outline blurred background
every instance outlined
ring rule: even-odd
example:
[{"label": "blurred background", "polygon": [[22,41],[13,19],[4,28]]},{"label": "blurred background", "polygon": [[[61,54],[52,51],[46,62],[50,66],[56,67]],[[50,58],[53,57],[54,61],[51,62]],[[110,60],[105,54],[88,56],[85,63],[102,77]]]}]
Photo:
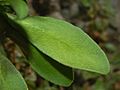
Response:
[{"label": "blurred background", "polygon": [[[14,42],[8,40],[10,44],[9,49],[6,46],[6,50],[9,52],[14,51],[15,54],[16,52],[16,57],[15,55],[16,60],[14,62],[14,56],[12,53],[8,56],[13,60],[13,62],[19,71],[21,72],[25,79],[29,87],[29,90],[120,90],[120,0],[27,0],[30,10],[29,14],[32,16],[36,15],[45,16],[49,16],[55,18],[64,20],[71,23],[76,26],[80,27],[85,32],[92,38],[93,38],[96,43],[102,48],[108,57],[109,60],[111,65],[111,71],[108,75],[104,76],[99,74],[80,70],[75,70],[75,79],[73,83],[70,87],[63,87],[55,85],[45,80],[34,72],[29,65],[24,62],[24,58],[20,51],[17,46],[14,46]],[[20,61],[22,60],[23,62]]]}]

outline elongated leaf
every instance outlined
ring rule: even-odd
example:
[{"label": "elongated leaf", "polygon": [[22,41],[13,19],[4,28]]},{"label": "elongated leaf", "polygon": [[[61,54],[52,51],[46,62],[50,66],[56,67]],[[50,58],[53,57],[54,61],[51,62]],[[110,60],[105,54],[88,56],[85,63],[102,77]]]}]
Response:
[{"label": "elongated leaf", "polygon": [[18,31],[15,31],[17,30],[11,29],[9,27],[10,31],[8,36],[18,44],[22,50],[29,54],[26,55],[27,58],[28,56],[28,61],[31,65],[34,70],[40,75],[47,80],[48,80],[56,84],[63,86],[68,86],[72,83],[73,77],[73,73],[72,69],[61,64],[55,61],[51,58],[41,52],[28,42],[25,39],[20,33],[22,32]]},{"label": "elongated leaf", "polygon": [[26,17],[28,15],[28,11],[29,11],[28,7],[24,0],[6,0],[9,4],[10,2],[10,4],[16,13],[19,19],[20,18],[21,19]]},{"label": "elongated leaf", "polygon": [[28,60],[30,63],[33,69],[44,78],[47,80],[48,80],[56,84],[63,86],[69,86],[72,82],[73,78],[73,74],[72,69],[61,64],[51,59],[51,58],[40,52],[31,45],[30,48],[31,46],[31,51],[32,55],[30,57],[29,55],[29,60]]},{"label": "elongated leaf", "polygon": [[0,52],[0,90],[28,90],[26,85],[25,82],[20,74],[16,69],[6,57],[4,57]]},{"label": "elongated leaf", "polygon": [[44,53],[51,57],[55,60],[63,64],[74,68],[87,70],[104,74],[107,74],[109,71],[109,65],[107,57],[97,44],[86,34],[79,28],[76,27],[68,23],[63,21],[50,18],[46,17],[41,17],[38,16],[34,17],[29,17],[23,20],[16,20],[16,24],[17,23],[22,26],[28,35],[29,37],[30,42],[32,43],[40,50]]}]

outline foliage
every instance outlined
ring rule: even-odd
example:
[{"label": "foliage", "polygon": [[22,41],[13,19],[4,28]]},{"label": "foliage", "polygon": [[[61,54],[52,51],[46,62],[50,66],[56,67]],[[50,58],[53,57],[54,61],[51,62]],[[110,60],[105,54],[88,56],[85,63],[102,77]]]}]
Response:
[{"label": "foliage", "polygon": [[[23,0],[18,0],[18,3],[14,0],[1,0],[2,4],[0,4],[1,8],[0,17],[0,33],[1,43],[3,43],[4,39],[7,37],[11,38],[21,49],[23,52],[27,60],[26,60],[37,73],[47,80],[51,81],[53,83],[63,86],[69,86],[72,82],[74,77],[72,68],[80,69],[99,73],[103,74],[107,74],[109,72],[110,66],[109,68],[109,63],[105,54],[104,53],[96,43],[85,33],[79,28],[72,25],[64,21],[51,18],[47,17],[33,16],[34,17],[28,16],[28,8],[26,4]],[[7,90],[3,87],[9,87],[10,90],[16,89],[19,90],[19,88],[23,90],[27,90],[26,84],[20,74],[6,57],[6,55],[1,53],[0,54],[0,62],[1,60],[0,67],[0,88],[3,90]],[[4,12],[3,8],[5,3],[6,3],[15,11],[11,13],[5,12]],[[11,85],[15,83],[16,82],[20,85],[13,86]],[[5,73],[8,76],[4,77]],[[2,53],[2,48],[1,51]],[[10,77],[15,77],[13,78]]]}]

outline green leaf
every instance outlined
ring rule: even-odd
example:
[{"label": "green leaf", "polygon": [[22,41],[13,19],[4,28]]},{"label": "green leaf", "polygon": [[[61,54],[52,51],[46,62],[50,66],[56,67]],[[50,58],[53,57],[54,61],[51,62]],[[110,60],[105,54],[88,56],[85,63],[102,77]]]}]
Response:
[{"label": "green leaf", "polygon": [[0,90],[28,90],[26,84],[24,80],[20,74],[16,69],[6,57],[4,57],[0,52]]},{"label": "green leaf", "polygon": [[106,86],[104,82],[100,79],[98,79],[94,85],[93,84],[92,90],[107,90],[105,86]]},{"label": "green leaf", "polygon": [[92,5],[93,1],[94,0],[83,0],[79,2],[82,2],[83,5],[87,7],[90,7]]},{"label": "green leaf", "polygon": [[9,4],[10,2],[11,7],[13,8],[16,13],[19,19],[20,18],[21,19],[26,17],[28,14],[29,10],[27,5],[24,0],[16,0],[18,1],[14,0],[6,0]]},{"label": "green leaf", "polygon": [[53,59],[46,55],[41,52],[27,41],[26,40],[24,36],[20,34],[23,33],[25,34],[26,33],[21,31],[23,30],[20,31],[12,29],[9,28],[9,33],[8,31],[9,35],[8,36],[19,45],[19,46],[23,51],[25,53],[29,63],[30,63],[33,69],[40,75],[47,80],[59,85],[64,86],[68,86],[72,83],[73,79],[73,73],[72,69],[61,64],[53,60]]},{"label": "green leaf", "polygon": [[72,69],[61,64],[55,61],[51,58],[39,51],[34,47],[32,45],[30,46],[31,52],[31,56],[27,57],[29,58],[28,60],[34,70],[40,75],[47,80],[52,82],[61,86],[70,86],[71,82],[72,84],[73,77],[73,73]]},{"label": "green leaf", "polygon": [[109,72],[110,68],[108,60],[105,54],[104,53],[96,43],[86,34],[79,28],[76,27],[68,23],[61,20],[57,20],[52,18],[46,17],[42,17],[36,16],[34,17],[30,17],[26,18],[23,20],[16,20],[16,24],[17,23],[25,30],[29,37],[30,42],[35,46],[41,51],[51,57],[58,62],[73,68],[81,69],[90,71],[97,72],[102,74],[106,74]]}]

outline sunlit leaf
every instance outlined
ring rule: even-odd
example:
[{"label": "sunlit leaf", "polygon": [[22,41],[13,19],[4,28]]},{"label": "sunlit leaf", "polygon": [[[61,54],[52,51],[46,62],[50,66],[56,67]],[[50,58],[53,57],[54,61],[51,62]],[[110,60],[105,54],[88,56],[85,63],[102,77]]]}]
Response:
[{"label": "sunlit leaf", "polygon": [[51,57],[58,62],[70,67],[80,69],[96,72],[103,74],[107,74],[109,71],[109,63],[107,58],[103,51],[100,48],[92,39],[79,28],[76,27],[68,23],[61,20],[57,20],[52,18],[46,17],[42,17],[37,16],[33,17],[29,17],[23,20],[15,20],[26,32],[28,34],[30,42],[35,46],[41,51]]}]

